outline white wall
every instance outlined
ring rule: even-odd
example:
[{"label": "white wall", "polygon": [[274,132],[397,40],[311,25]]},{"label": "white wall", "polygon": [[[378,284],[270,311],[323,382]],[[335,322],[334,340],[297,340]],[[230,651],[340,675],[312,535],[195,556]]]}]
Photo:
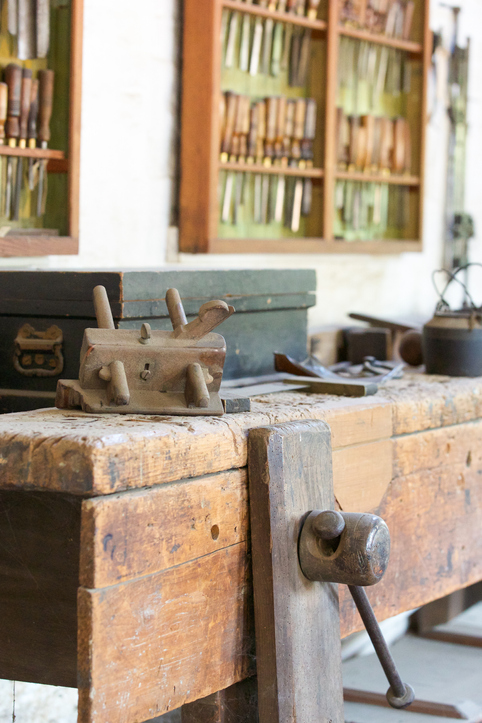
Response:
[{"label": "white wall", "polygon": [[[429,274],[441,264],[444,223],[445,163],[448,123],[443,113],[439,113],[428,128],[426,191],[424,221],[424,253],[397,256],[225,255],[194,256],[176,253],[176,229],[170,226],[171,210],[176,190],[175,180],[180,0],[141,0],[133,10],[131,0],[85,0],[80,219],[80,254],[76,257],[52,257],[45,259],[12,259],[0,261],[1,266],[50,268],[151,267],[174,262],[191,266],[238,268],[300,267],[316,269],[318,277],[318,304],[311,312],[312,325],[342,321],[349,310],[396,315],[429,315],[435,303]],[[482,165],[482,5],[479,0],[462,0],[462,34],[469,33],[472,40],[466,209],[475,216],[477,237],[472,243],[472,258],[482,260],[482,206],[480,172]],[[437,29],[448,24],[451,12],[432,0],[432,28]]]}]

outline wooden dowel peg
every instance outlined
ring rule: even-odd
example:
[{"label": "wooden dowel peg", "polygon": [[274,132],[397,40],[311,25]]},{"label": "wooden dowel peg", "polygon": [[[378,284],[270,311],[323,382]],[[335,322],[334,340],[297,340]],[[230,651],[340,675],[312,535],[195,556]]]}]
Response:
[{"label": "wooden dowel peg", "polygon": [[185,391],[186,405],[192,407],[208,408],[210,398],[202,368],[197,362],[192,364],[188,365]]},{"label": "wooden dowel peg", "polygon": [[177,289],[171,288],[166,293],[166,304],[170,318],[174,331],[181,327],[181,328],[187,324],[187,321],[179,293]]},{"label": "wooden dowel peg", "polygon": [[105,329],[115,329],[114,322],[106,290],[104,286],[99,285],[94,288],[93,295],[94,306],[98,327]]},{"label": "wooden dowel peg", "polygon": [[111,377],[108,387],[109,402],[117,406],[121,406],[128,405],[130,400],[130,393],[124,365],[121,361],[113,361],[109,366]]}]

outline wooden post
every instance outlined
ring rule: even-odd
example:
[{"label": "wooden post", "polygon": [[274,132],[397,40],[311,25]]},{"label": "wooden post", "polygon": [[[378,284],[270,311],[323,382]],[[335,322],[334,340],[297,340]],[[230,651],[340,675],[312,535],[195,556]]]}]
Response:
[{"label": "wooden post", "polygon": [[331,438],[329,426],[322,421],[298,421],[252,430],[249,435],[248,458],[258,686],[260,723],[343,723],[343,703],[338,596],[336,585],[308,581],[302,574],[298,560],[298,539],[301,525],[309,511],[334,508]]}]

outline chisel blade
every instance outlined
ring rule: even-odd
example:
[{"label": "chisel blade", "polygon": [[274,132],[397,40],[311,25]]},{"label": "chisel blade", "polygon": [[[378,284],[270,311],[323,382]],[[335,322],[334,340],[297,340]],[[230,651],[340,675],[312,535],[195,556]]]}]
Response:
[{"label": "chisel blade", "polygon": [[227,177],[226,182],[222,210],[221,219],[223,223],[229,223],[231,215],[231,204],[234,181],[234,173],[230,172]]},{"label": "chisel blade", "polygon": [[36,9],[35,0],[18,0],[18,58],[21,60],[32,59],[36,57]]},{"label": "chisel blade", "polygon": [[233,67],[234,58],[239,14],[236,12],[232,12],[229,24],[228,37],[225,58],[225,67],[229,68]]},{"label": "chisel blade", "polygon": [[258,71],[260,56],[261,47],[263,36],[263,27],[261,17],[256,19],[252,46],[249,71],[250,75],[255,76],[257,75]]},{"label": "chisel blade", "polygon": [[269,17],[265,22],[264,36],[263,40],[262,61],[262,73],[266,75],[270,73],[271,56],[272,48],[272,43],[274,24],[273,20]]},{"label": "chisel blade", "polygon": [[301,178],[297,178],[296,181],[294,193],[292,214],[291,221],[291,230],[295,233],[299,231],[300,223],[301,210],[303,190],[303,181]]},{"label": "chisel blade", "polygon": [[44,58],[48,55],[50,40],[50,0],[36,0],[36,56],[39,58]]},{"label": "chisel blade", "polygon": [[249,52],[250,30],[250,17],[248,14],[244,14],[242,22],[241,39],[239,62],[240,71],[241,70],[245,72],[249,70]]},{"label": "chisel blade", "polygon": [[281,223],[283,219],[283,215],[285,194],[285,187],[286,181],[284,175],[280,175],[278,178],[278,182],[276,196],[275,207],[274,220],[279,223]]},{"label": "chisel blade", "polygon": [[8,0],[8,32],[12,35],[16,36],[18,31],[18,9],[17,0]]}]

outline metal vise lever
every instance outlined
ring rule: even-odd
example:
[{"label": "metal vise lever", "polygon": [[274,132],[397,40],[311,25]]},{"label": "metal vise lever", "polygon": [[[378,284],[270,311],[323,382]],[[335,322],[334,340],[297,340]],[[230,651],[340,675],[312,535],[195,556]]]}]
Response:
[{"label": "metal vise lever", "polygon": [[383,576],[388,564],[390,549],[390,537],[388,527],[382,519],[372,514],[342,513],[331,510],[321,511],[315,510],[308,515],[302,528],[299,541],[299,559],[302,572],[309,580],[347,584],[390,685],[386,695],[390,705],[395,708],[405,708],[413,702],[415,696],[412,687],[402,681],[377,621],[363,586],[376,584]]}]

